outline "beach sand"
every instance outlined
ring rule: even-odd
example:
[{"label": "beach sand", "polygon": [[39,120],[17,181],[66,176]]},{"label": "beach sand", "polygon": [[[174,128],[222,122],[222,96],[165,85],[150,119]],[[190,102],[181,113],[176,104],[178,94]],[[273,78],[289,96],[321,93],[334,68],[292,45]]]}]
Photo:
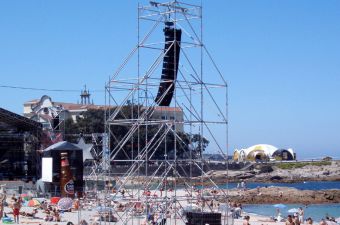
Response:
[{"label": "beach sand", "polygon": [[[88,224],[129,224],[134,225],[145,224],[146,216],[144,215],[134,217],[130,215],[131,212],[127,210],[124,212],[113,212],[113,215],[118,218],[118,222],[111,222],[99,221],[99,215],[97,211],[97,204],[92,200],[93,202],[81,203],[83,206],[81,210],[74,210],[71,212],[64,212],[60,214],[61,218],[61,222],[48,222],[44,221],[45,214],[42,209],[39,209],[37,215],[36,213],[36,218],[31,218],[23,216],[20,216],[20,224],[42,224],[51,225],[58,224],[65,225],[69,222],[72,222],[74,224],[78,224],[82,220],[86,220]],[[244,213],[243,212],[242,217],[249,214],[250,218],[250,225],[284,225],[284,222],[272,222],[269,217]],[[189,193],[183,189],[181,189],[174,192],[170,192],[166,193],[169,198],[174,198],[175,196],[178,201],[177,206],[185,207],[189,204],[186,197]],[[231,216],[225,217],[226,212],[222,212],[222,224],[227,224],[242,225],[244,219],[232,219]],[[179,213],[175,216],[173,212],[170,217],[171,218],[167,218],[166,224],[183,225],[185,224],[185,221],[180,217]],[[8,207],[4,207],[4,212],[8,214],[8,216],[13,218],[12,211],[12,209]],[[31,213],[34,209],[30,207],[22,207],[21,212],[27,212]],[[151,191],[152,196],[155,194],[159,197],[161,195],[160,191]],[[129,201],[125,198],[120,198],[123,196],[118,196],[120,200],[117,202],[126,202]],[[137,193],[137,190],[126,190],[127,194],[130,193]],[[97,195],[102,198],[107,195]],[[11,199],[7,198],[7,202],[10,203]],[[165,193],[163,192],[163,197]],[[194,195],[196,193],[191,193]],[[149,197],[151,199],[154,197]]]},{"label": "beach sand", "polygon": [[[20,221],[21,224],[41,224],[52,225],[56,224],[65,225],[69,222],[76,224],[82,219],[86,220],[90,224],[94,222],[94,215],[97,213],[94,211],[82,210],[80,211],[68,212],[61,214],[62,222],[46,222],[42,219],[45,215],[41,212],[37,213],[37,218],[31,219],[33,218],[28,218],[21,216]],[[274,222],[270,221],[270,218],[264,216],[254,215],[250,214],[250,225],[284,225],[284,222]],[[139,218],[135,218],[127,223],[133,225],[141,224],[145,221],[145,217],[141,217]],[[243,225],[243,219],[234,219],[233,221],[229,220],[229,225]],[[167,221],[167,224],[186,224],[180,219],[176,220],[172,219]],[[100,221],[99,224],[124,224],[121,222],[106,222]],[[26,208],[22,210],[30,211],[31,209]],[[222,221],[222,225],[227,224]],[[243,215],[249,215],[249,214],[245,213]]]}]

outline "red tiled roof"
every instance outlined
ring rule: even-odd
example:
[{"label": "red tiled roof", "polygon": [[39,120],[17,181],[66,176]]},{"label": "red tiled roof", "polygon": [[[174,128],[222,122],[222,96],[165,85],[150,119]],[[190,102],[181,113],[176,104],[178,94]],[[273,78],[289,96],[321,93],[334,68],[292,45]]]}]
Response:
[{"label": "red tiled roof", "polygon": [[[101,105],[85,105],[72,103],[56,102],[53,104],[58,105],[62,105],[65,110],[79,110],[98,109],[104,109],[108,107],[109,106]],[[182,109],[179,107],[170,107],[160,106],[156,106],[154,107],[155,111],[159,111],[176,112],[182,112]]]},{"label": "red tiled roof", "polygon": [[54,102],[54,105],[62,105],[62,107],[66,110],[79,110],[96,109],[105,109],[106,106],[102,105],[87,105],[71,103],[58,102]]}]

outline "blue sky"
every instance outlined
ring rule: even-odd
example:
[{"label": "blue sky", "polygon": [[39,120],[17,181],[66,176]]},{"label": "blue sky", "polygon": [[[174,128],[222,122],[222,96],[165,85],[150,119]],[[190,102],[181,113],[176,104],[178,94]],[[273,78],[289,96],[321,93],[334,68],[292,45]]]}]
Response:
[{"label": "blue sky", "polygon": [[[266,143],[281,147],[293,147],[301,158],[306,158],[327,155],[340,157],[340,107],[339,103],[340,95],[340,1],[334,0],[324,1],[304,0],[268,1],[270,0],[255,1],[203,0],[204,12],[204,41],[229,83],[229,135],[230,149],[245,147],[259,143]],[[137,19],[137,1],[37,1],[0,1],[0,85],[5,85],[52,89],[65,89],[80,90],[85,83],[92,90],[103,90],[105,83],[136,43]],[[23,102],[48,94],[56,101],[78,102],[79,92],[48,92],[0,88],[0,106],[18,113],[23,111]],[[94,92],[94,103],[104,104],[103,92]]]}]

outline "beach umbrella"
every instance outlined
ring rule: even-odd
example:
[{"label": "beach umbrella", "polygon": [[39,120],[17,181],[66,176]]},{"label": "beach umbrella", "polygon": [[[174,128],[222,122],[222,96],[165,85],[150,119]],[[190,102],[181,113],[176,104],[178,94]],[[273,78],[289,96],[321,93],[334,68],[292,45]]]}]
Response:
[{"label": "beach umbrella", "polygon": [[73,200],[71,198],[65,197],[66,198],[62,198],[58,201],[57,206],[59,210],[61,210],[66,211],[71,209],[73,205]]},{"label": "beach umbrella", "polygon": [[204,191],[203,194],[203,196],[212,196],[212,193],[208,191]]},{"label": "beach umbrella", "polygon": [[300,211],[296,208],[291,208],[293,209],[290,209],[286,212],[293,213],[297,213]]},{"label": "beach umbrella", "polygon": [[295,208],[291,208],[293,209],[290,209],[286,212],[290,213],[294,213],[295,214],[299,212],[299,209]]},{"label": "beach umbrella", "polygon": [[219,206],[219,210],[222,211],[227,211],[229,208],[230,207],[226,204],[222,204]]},{"label": "beach umbrella", "polygon": [[119,196],[115,195],[117,196],[113,196],[110,198],[114,201],[122,201],[123,197],[121,196]]},{"label": "beach umbrella", "polygon": [[45,198],[33,198],[39,201],[40,202],[42,202],[46,200]]},{"label": "beach umbrella", "polygon": [[59,202],[60,198],[61,197],[51,197],[50,202],[52,205],[55,205]]},{"label": "beach umbrella", "polygon": [[183,210],[186,212],[195,212],[200,210],[200,207],[198,205],[194,204],[190,204],[185,206],[184,205]]},{"label": "beach umbrella", "polygon": [[35,207],[40,206],[40,202],[36,199],[32,199],[28,201],[27,204],[28,207]]},{"label": "beach umbrella", "polygon": [[286,205],[282,204],[274,204],[273,206],[276,208],[281,208],[281,209],[286,207]]},{"label": "beach umbrella", "polygon": [[113,209],[109,207],[101,206],[100,206],[95,209],[99,212],[111,212]]},{"label": "beach umbrella", "polygon": [[26,201],[27,201],[31,198],[28,194],[24,193],[19,196]]}]

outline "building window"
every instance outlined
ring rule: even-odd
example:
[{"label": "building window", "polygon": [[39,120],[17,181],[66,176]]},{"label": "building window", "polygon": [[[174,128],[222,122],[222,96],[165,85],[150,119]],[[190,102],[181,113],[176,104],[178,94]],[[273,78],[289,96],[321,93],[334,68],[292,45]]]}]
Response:
[{"label": "building window", "polygon": [[175,117],[174,116],[170,116],[170,120],[175,120]]},{"label": "building window", "polygon": [[166,120],[167,119],[166,116],[161,116],[162,121],[163,120]]}]

